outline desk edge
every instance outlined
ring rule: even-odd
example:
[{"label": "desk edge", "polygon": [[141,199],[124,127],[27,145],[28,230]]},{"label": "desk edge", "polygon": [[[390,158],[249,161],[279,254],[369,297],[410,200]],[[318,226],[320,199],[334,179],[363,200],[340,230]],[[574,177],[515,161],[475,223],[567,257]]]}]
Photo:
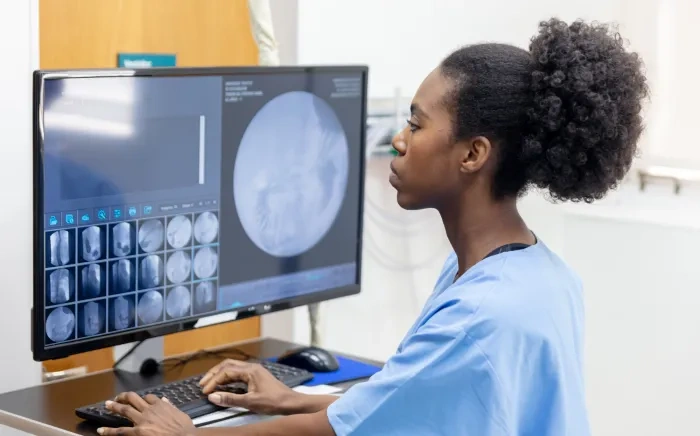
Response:
[{"label": "desk edge", "polygon": [[17,415],[6,411],[0,410],[0,425],[2,425],[32,434],[39,435],[57,436],[70,435],[76,435],[77,433],[70,432],[62,429]]}]

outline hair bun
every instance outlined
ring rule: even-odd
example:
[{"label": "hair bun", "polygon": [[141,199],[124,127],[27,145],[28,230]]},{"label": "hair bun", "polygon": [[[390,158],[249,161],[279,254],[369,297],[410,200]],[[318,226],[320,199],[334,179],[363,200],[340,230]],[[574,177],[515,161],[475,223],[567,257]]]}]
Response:
[{"label": "hair bun", "polygon": [[643,100],[649,94],[641,60],[636,53],[626,52],[623,39],[606,25],[577,21],[569,25],[557,18],[540,23],[538,34],[531,40],[530,49],[533,65],[531,88],[534,104],[527,110],[528,132],[524,139],[521,158],[525,166],[529,184],[548,190],[553,199],[591,202],[602,197],[623,179],[636,155],[637,142],[643,129],[641,113]]}]

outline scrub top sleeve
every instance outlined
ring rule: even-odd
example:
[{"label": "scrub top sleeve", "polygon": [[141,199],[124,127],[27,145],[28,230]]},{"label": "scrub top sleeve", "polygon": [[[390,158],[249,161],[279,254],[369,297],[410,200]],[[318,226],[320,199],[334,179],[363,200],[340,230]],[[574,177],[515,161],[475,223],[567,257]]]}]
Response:
[{"label": "scrub top sleeve", "polygon": [[[493,399],[493,378],[489,373],[490,365],[478,346],[471,344],[464,331],[445,326],[429,323],[422,326],[406,340],[401,351],[390,359],[382,370],[366,382],[355,385],[330,406],[327,411],[329,421],[337,436],[351,435],[379,435],[439,434],[488,436],[505,434],[505,424],[492,416],[493,409],[488,405]],[[442,419],[455,413],[454,407],[459,407],[464,428],[454,428],[454,420]]]}]

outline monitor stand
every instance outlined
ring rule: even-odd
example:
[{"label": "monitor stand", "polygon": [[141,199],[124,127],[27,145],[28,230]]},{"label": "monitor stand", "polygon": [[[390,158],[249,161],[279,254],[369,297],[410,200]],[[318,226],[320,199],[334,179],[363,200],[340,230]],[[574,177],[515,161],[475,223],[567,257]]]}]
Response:
[{"label": "monitor stand", "polygon": [[[157,337],[146,340],[136,349],[119,363],[114,369],[117,370],[135,373],[140,373],[144,375],[153,375],[153,370],[158,371],[158,365],[164,358],[164,337]],[[114,361],[116,362],[129,352],[137,343],[131,343],[113,347],[113,351]],[[145,368],[144,362],[148,362],[155,366],[155,368]]]}]

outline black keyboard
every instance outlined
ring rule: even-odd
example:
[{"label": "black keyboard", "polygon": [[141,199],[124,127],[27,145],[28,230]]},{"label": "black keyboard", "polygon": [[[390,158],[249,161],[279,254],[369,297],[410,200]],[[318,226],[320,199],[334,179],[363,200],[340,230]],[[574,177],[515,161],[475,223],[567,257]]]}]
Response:
[{"label": "black keyboard", "polygon": [[[193,377],[141,390],[136,392],[142,397],[149,394],[153,394],[159,397],[166,397],[173,405],[193,419],[202,416],[224,409],[211,403],[202,392],[199,382],[205,374],[201,374]],[[103,402],[77,408],[75,411],[77,416],[83,419],[94,422],[99,425],[109,427],[128,427],[133,425],[129,420],[106,409],[104,400]],[[312,379],[313,373],[273,362],[261,361],[260,364],[269,371],[279,380],[290,388],[298,386]],[[216,390],[237,393],[245,393],[247,388],[246,384],[238,382],[223,386]]]}]

